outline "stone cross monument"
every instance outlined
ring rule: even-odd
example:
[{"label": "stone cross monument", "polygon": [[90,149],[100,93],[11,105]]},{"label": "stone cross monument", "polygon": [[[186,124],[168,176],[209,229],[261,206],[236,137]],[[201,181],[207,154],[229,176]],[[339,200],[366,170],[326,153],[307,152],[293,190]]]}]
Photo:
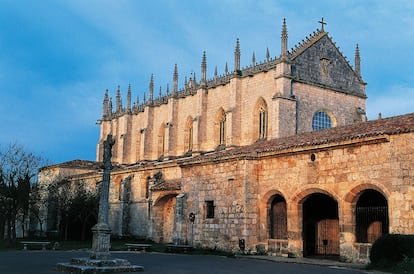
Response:
[{"label": "stone cross monument", "polygon": [[131,265],[128,260],[120,259],[112,259],[109,251],[110,247],[110,240],[111,230],[108,223],[109,195],[110,176],[112,167],[111,163],[112,151],[112,147],[115,141],[110,133],[104,143],[103,168],[103,180],[100,187],[100,196],[99,203],[98,222],[92,229],[93,233],[92,250],[89,258],[73,258],[70,263],[61,263],[57,264],[57,269],[68,273],[118,273],[137,272],[144,271],[143,266]]},{"label": "stone cross monument", "polygon": [[110,245],[110,236],[111,230],[108,223],[109,195],[110,175],[112,167],[111,161],[112,155],[112,147],[115,142],[111,134],[109,134],[106,141],[103,142],[104,147],[103,164],[104,169],[103,172],[103,180],[100,187],[99,211],[98,214],[98,223],[92,228],[93,234],[92,248],[92,252],[90,257],[93,259],[104,260],[110,259],[110,255],[109,251]]}]

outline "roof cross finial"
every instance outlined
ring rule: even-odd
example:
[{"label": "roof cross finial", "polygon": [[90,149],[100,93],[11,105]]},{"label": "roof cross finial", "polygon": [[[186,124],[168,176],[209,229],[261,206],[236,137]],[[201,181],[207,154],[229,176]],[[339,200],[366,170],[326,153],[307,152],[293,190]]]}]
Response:
[{"label": "roof cross finial", "polygon": [[321,30],[324,31],[324,25],[327,25],[326,21],[325,23],[323,16],[320,22],[319,20],[318,23],[322,24],[321,25]]}]

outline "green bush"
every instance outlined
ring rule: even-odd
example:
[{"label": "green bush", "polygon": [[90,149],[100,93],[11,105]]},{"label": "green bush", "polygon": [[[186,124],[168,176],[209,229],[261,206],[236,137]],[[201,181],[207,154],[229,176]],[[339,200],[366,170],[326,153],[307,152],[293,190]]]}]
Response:
[{"label": "green bush", "polygon": [[372,247],[370,255],[370,259],[372,264],[394,264],[402,261],[406,259],[414,259],[414,235],[387,234],[389,235],[384,235],[375,241]]}]

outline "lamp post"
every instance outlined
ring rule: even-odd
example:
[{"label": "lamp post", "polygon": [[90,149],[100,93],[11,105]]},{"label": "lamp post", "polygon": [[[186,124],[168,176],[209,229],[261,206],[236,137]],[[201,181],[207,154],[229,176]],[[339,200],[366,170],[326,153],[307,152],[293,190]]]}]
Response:
[{"label": "lamp post", "polygon": [[189,219],[191,223],[191,244],[193,247],[194,243],[194,227],[195,215],[192,211],[189,215]]}]

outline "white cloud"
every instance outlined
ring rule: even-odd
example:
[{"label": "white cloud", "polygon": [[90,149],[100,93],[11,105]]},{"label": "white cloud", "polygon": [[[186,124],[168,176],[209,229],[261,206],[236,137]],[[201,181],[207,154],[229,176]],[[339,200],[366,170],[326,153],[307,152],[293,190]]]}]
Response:
[{"label": "white cloud", "polygon": [[383,117],[389,117],[404,114],[410,113],[414,112],[414,87],[409,87],[396,85],[391,87],[388,91],[383,93],[379,95],[372,95],[372,98],[368,98],[367,103],[367,115],[370,120],[377,119],[379,113],[381,113]]}]

